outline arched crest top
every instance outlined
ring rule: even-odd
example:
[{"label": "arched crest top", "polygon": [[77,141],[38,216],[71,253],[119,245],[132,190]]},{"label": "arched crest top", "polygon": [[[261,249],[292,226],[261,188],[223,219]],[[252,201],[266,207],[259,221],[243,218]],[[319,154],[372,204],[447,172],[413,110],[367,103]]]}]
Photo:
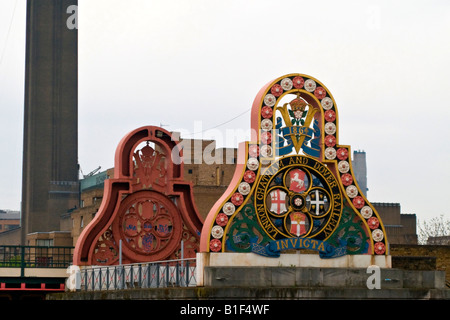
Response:
[{"label": "arched crest top", "polygon": [[331,258],[349,254],[365,254],[388,255],[388,248],[385,230],[379,215],[359,187],[352,167],[350,146],[340,145],[338,139],[338,114],[335,100],[326,86],[312,76],[293,72],[271,81],[261,88],[254,100],[251,113],[251,141],[239,144],[238,164],[230,186],[212,208],[206,219],[202,230],[200,251],[205,252],[251,252],[273,257],[288,249],[309,249],[318,250],[322,258]]}]

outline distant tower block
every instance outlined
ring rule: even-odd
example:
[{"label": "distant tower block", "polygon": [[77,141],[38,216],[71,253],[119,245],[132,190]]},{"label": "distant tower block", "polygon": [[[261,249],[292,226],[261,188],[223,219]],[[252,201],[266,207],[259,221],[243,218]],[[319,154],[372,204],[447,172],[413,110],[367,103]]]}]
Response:
[{"label": "distant tower block", "polygon": [[363,151],[354,151],[353,154],[353,168],[355,176],[362,193],[366,196],[367,196],[368,187],[367,186],[367,174],[366,157],[366,153]]},{"label": "distant tower block", "polygon": [[68,29],[66,20],[71,16],[67,12],[68,6],[77,5],[77,0],[27,0],[27,7],[25,86],[24,133],[23,159],[22,222],[22,241],[24,245],[26,235],[35,232],[46,232],[60,230],[60,215],[77,205],[79,200],[78,183],[77,134],[77,29]]}]

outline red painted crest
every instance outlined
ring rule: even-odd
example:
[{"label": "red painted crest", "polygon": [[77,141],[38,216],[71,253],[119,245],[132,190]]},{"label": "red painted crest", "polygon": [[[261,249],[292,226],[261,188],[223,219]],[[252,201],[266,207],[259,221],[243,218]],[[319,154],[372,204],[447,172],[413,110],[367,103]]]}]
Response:
[{"label": "red painted crest", "polygon": [[[81,234],[77,242],[74,254],[74,265],[113,265],[119,262],[119,243],[122,239],[122,257],[123,263],[147,262],[181,258],[181,242],[184,246],[184,258],[193,258],[198,250],[202,220],[193,201],[192,183],[183,180],[183,164],[178,157],[181,157],[181,151],[169,132],[159,127],[148,126],[134,130],[124,137],[117,147],[115,159],[114,177],[105,181],[103,201],[96,216]],[[177,157],[177,161],[172,161],[172,156]]]}]

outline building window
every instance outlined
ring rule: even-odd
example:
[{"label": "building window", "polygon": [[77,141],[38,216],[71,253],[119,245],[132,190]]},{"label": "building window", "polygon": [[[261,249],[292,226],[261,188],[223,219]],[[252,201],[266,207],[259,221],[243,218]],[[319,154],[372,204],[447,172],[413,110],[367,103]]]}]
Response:
[{"label": "building window", "polygon": [[81,228],[85,227],[84,226],[84,223],[83,216],[81,216],[80,227]]},{"label": "building window", "polygon": [[192,174],[193,170],[192,172],[192,169],[188,169],[188,174]]},{"label": "building window", "polygon": [[36,241],[36,245],[38,246],[42,246],[49,247],[54,245],[53,239],[37,239]]}]

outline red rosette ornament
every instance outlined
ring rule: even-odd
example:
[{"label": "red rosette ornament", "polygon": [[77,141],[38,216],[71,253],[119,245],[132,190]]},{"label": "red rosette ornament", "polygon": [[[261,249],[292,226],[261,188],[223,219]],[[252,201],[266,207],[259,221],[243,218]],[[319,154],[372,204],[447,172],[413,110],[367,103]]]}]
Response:
[{"label": "red rosette ornament", "polygon": [[368,219],[367,222],[369,226],[369,228],[373,230],[374,229],[378,228],[379,224],[379,220],[375,217],[372,217]]},{"label": "red rosette ornament", "polygon": [[374,247],[375,253],[379,255],[384,254],[386,249],[384,243],[380,242],[376,242],[378,243],[375,243]]},{"label": "red rosette ornament", "polygon": [[321,88],[320,86],[315,89],[314,94],[315,95],[317,99],[321,100],[321,99],[325,98],[326,94],[326,90],[322,87]]},{"label": "red rosette ornament", "polygon": [[338,149],[336,154],[339,160],[346,160],[348,157],[348,150],[345,148],[340,148]]},{"label": "red rosette ornament", "polygon": [[352,201],[354,206],[356,207],[354,208],[361,209],[365,204],[365,203],[364,199],[360,196],[356,196]]},{"label": "red rosette ornament", "polygon": [[331,122],[335,121],[336,117],[336,115],[334,111],[332,110],[327,110],[324,115],[325,116],[325,120],[329,122]]},{"label": "red rosette ornament", "polygon": [[292,81],[293,81],[293,84],[294,88],[299,89],[303,87],[304,85],[304,81],[303,77],[297,76],[295,77],[294,77]]},{"label": "red rosette ornament", "polygon": [[353,179],[351,175],[351,174],[346,173],[341,176],[341,179],[344,186],[348,186],[352,184],[353,183]]},{"label": "red rosette ornament", "polygon": [[282,87],[280,86],[282,85],[276,84],[272,86],[271,90],[271,94],[275,96],[275,97],[279,97],[283,92],[284,91]]},{"label": "red rosette ornament", "polygon": [[246,170],[245,174],[244,172],[244,177],[243,177],[245,182],[249,183],[249,184],[254,182],[255,180],[256,175],[253,171],[249,170]]},{"label": "red rosette ornament", "polygon": [[231,202],[236,206],[237,206],[241,205],[244,199],[243,195],[238,192],[236,192],[236,194],[235,192],[231,198]]},{"label": "red rosette ornament", "polygon": [[210,242],[210,250],[214,252],[217,252],[221,250],[222,244],[220,240],[218,239],[212,239]]},{"label": "red rosette ornament", "polygon": [[251,157],[255,158],[259,156],[259,146],[257,145],[250,145],[249,148],[249,153],[250,157]]},{"label": "red rosette ornament", "polygon": [[325,138],[325,143],[327,147],[331,147],[335,146],[336,142],[336,138],[332,135],[327,135]]},{"label": "red rosette ornament", "polygon": [[261,110],[261,114],[263,118],[268,119],[268,118],[272,118],[273,112],[272,108],[267,106],[264,106]]},{"label": "red rosette ornament", "polygon": [[224,227],[228,222],[228,217],[227,215],[223,213],[219,213],[216,218],[216,222],[219,226]]}]

